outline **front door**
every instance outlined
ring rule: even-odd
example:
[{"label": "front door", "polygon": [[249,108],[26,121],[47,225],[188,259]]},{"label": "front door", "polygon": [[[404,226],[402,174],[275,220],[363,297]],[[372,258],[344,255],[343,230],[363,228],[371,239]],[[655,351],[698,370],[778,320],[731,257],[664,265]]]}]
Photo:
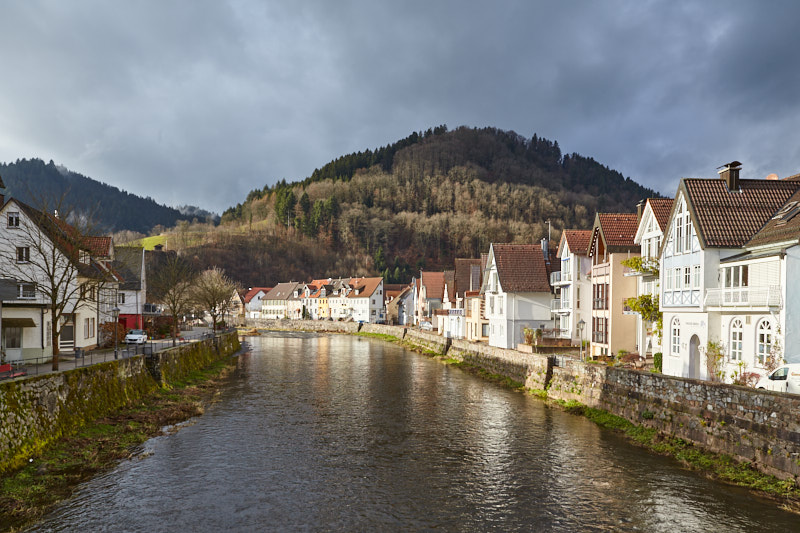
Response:
[{"label": "front door", "polygon": [[22,327],[4,327],[2,330],[2,349],[4,353],[4,362],[11,362],[20,361],[22,358]]},{"label": "front door", "polygon": [[697,335],[693,335],[690,340],[689,351],[689,378],[700,379],[700,367],[699,338]]},{"label": "front door", "polygon": [[75,346],[74,339],[74,326],[70,323],[69,323],[62,326],[59,338],[59,351],[73,351]]}]

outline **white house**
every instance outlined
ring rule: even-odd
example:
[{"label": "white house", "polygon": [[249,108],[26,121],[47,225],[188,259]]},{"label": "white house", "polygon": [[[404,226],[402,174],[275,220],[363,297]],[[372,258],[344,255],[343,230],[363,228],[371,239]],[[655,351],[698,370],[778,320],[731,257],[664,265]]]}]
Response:
[{"label": "white house", "polygon": [[114,248],[115,255],[114,268],[122,277],[124,281],[120,284],[116,297],[116,307],[119,311],[118,319],[122,330],[135,329],[142,329],[144,325],[143,318],[147,288],[144,247],[129,247],[123,246]]},{"label": "white house", "polygon": [[482,284],[481,291],[485,298],[485,313],[489,323],[489,344],[496,347],[513,348],[524,341],[523,328],[552,329],[553,322],[550,311],[550,303],[553,294],[549,281],[550,268],[555,268],[555,254],[537,244],[499,244],[493,243],[490,247]]},{"label": "white house", "polygon": [[259,319],[262,315],[262,301],[271,288],[267,287],[251,287],[245,294],[243,300],[245,308],[246,317],[252,319]]},{"label": "white house", "polygon": [[[560,338],[569,339],[573,345],[579,345],[582,340],[589,340],[591,333],[591,311],[592,305],[591,260],[588,255],[592,234],[592,230],[563,230],[557,252],[560,263],[560,270],[551,271],[551,283],[556,293],[556,298],[551,303],[551,309],[555,322],[554,326]],[[578,329],[582,320],[583,330]]]},{"label": "white house", "polygon": [[[44,213],[14,199],[9,199],[0,210],[0,254],[4,259],[0,265],[0,277],[18,281],[16,298],[3,302],[2,340],[7,360],[19,360],[37,358],[49,358],[53,356],[52,329],[60,330],[59,351],[95,348],[98,343],[98,326],[111,320],[120,278],[113,270],[114,248],[110,237],[82,236],[77,229],[52,214]],[[53,316],[47,293],[53,290],[57,303],[58,328],[53,328]],[[50,278],[60,279],[55,283],[48,282]]]},{"label": "white house", "polygon": [[372,278],[351,278],[350,283],[351,289],[347,295],[347,299],[352,310],[351,315],[354,321],[369,323],[384,323],[386,320],[386,313],[384,300],[383,281],[383,277],[376,277]]},{"label": "white house", "polygon": [[[642,209],[640,204],[639,224],[633,242],[640,246],[643,269],[631,273],[637,277],[637,298],[648,295],[653,299],[660,298],[660,289],[658,271],[659,257],[664,230],[667,224],[674,199],[658,199],[650,198],[645,201]],[[646,357],[661,351],[661,341],[653,323],[643,319],[641,315],[637,313],[636,333],[637,339],[636,346],[641,356]]]},{"label": "white house", "polygon": [[[757,346],[765,334],[776,335],[786,314],[779,286],[790,280],[787,264],[769,250],[780,239],[773,236],[765,239],[762,249],[755,240],[747,256],[745,247],[764,225],[769,222],[800,188],[797,177],[781,180],[739,179],[740,163],[734,162],[721,167],[719,179],[682,179],[672,207],[661,251],[660,278],[664,330],[663,369],[665,374],[710,380],[706,355],[709,342],[720,343],[725,355],[725,378],[738,369],[739,361],[744,361],[749,370],[760,371],[757,352],[766,348]],[[752,252],[764,250],[763,257]],[[794,297],[789,290],[787,299]]]},{"label": "white house", "polygon": [[302,285],[296,282],[287,282],[285,283],[279,283],[262,298],[262,307],[261,316],[265,319],[281,319],[290,317],[287,302],[293,295],[297,287]]}]

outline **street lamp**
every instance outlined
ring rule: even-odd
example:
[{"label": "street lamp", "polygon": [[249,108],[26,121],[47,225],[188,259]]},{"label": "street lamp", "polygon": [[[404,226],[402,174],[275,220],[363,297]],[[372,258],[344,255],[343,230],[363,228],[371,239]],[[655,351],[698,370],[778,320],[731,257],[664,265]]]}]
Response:
[{"label": "street lamp", "polygon": [[580,342],[579,351],[579,356],[581,361],[583,361],[583,331],[586,323],[582,318],[577,324],[579,335]]},{"label": "street lamp", "polygon": [[118,319],[120,311],[119,307],[113,307],[112,312],[115,326],[114,327],[114,358],[117,359],[118,357],[118,350],[117,352],[118,344]]}]

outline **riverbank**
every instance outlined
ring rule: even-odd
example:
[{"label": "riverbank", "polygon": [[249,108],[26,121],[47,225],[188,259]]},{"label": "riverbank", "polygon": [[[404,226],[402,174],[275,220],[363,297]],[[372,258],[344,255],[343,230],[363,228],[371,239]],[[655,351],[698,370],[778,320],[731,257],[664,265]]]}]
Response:
[{"label": "riverbank", "polygon": [[22,468],[4,476],[0,493],[0,531],[13,531],[36,521],[61,501],[69,497],[79,484],[113,468],[121,461],[135,457],[139,451],[138,446],[151,438],[161,435],[172,427],[204,413],[205,407],[211,403],[235,366],[235,359],[216,362],[206,369],[193,372],[173,387],[160,389],[138,400],[134,404],[96,420],[73,435],[63,438],[43,451]]},{"label": "riverbank", "polygon": [[240,348],[238,336],[233,333],[152,354],[0,384],[0,420],[4,421],[0,433],[0,457],[2,461],[2,481],[0,485],[0,531],[21,527],[39,518],[60,501],[68,497],[79,483],[113,467],[121,460],[132,456],[137,446],[151,437],[161,434],[162,429],[201,414],[232,367],[232,357]]},{"label": "riverbank", "polygon": [[[406,328],[364,325],[358,334],[399,343],[416,352],[432,357],[513,389],[523,390],[573,414],[585,416],[600,426],[622,434],[631,442],[661,455],[673,457],[687,467],[716,480],[746,488],[777,503],[781,507],[796,513],[800,512],[800,489],[793,471],[797,465],[797,450],[792,446],[795,423],[792,414],[796,399],[762,391],[715,383],[709,383],[573,361],[563,367],[554,366],[552,360],[539,356],[523,356],[513,351],[494,349],[460,340],[452,341],[435,335]],[[718,450],[738,450],[735,455]],[[759,423],[759,416],[767,418],[766,423]]]}]

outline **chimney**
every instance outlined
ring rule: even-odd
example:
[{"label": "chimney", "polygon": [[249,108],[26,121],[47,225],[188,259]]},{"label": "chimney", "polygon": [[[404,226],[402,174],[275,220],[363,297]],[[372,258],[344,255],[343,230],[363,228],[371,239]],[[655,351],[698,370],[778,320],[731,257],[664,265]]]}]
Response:
[{"label": "chimney", "polygon": [[640,222],[642,218],[643,211],[646,200],[641,200],[637,205],[637,220]]},{"label": "chimney", "polygon": [[718,173],[720,174],[720,178],[725,182],[729,191],[739,191],[739,173],[741,169],[741,163],[737,161],[732,162],[718,168]]}]

